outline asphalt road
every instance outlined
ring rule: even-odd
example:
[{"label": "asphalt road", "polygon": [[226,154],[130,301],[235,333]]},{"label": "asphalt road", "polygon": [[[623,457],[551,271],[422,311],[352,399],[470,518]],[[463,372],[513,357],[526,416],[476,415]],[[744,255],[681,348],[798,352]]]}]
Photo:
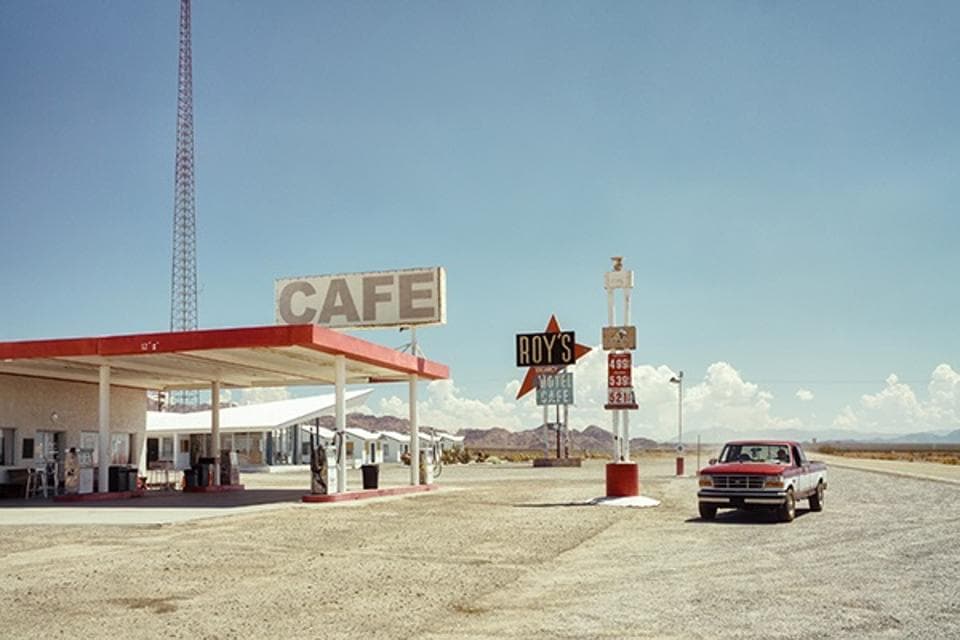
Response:
[{"label": "asphalt road", "polygon": [[[655,509],[629,509],[583,505],[603,491],[603,466],[597,463],[578,469],[476,466],[448,468],[440,480],[449,490],[413,497],[339,506],[285,505],[273,510],[160,526],[0,526],[0,628],[2,638],[133,636],[142,638],[285,637],[353,638],[959,638],[960,629],[960,486],[841,468],[832,469],[823,513],[799,511],[794,523],[783,524],[761,516],[724,512],[710,524],[697,519],[694,478],[671,478],[672,460],[642,461],[643,492],[664,502]],[[386,480],[402,481],[404,469],[385,472]],[[299,483],[303,478],[269,479],[274,485]]]}]

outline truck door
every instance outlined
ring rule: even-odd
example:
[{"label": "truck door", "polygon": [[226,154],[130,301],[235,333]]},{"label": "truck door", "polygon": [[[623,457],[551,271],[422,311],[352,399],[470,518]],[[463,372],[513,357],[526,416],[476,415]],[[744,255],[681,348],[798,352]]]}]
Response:
[{"label": "truck door", "polygon": [[802,470],[796,486],[796,490],[799,495],[803,495],[811,489],[811,480],[809,472],[809,465],[801,449],[795,445],[791,447],[794,464]]}]

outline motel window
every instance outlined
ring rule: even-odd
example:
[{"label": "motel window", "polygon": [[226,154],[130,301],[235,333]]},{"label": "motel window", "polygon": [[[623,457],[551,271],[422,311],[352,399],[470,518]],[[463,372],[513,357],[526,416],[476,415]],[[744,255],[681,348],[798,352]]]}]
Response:
[{"label": "motel window", "polygon": [[354,454],[354,443],[349,441],[346,444],[346,456],[352,458]]},{"label": "motel window", "polygon": [[22,438],[22,447],[21,458],[25,460],[32,460],[34,457],[34,438]]},{"label": "motel window", "polygon": [[110,464],[117,465],[122,465],[129,464],[130,460],[130,450],[131,434],[125,433],[112,433],[110,436]]},{"label": "motel window", "polygon": [[98,465],[99,437],[98,432],[90,431],[81,431],[80,442],[80,450],[88,450],[92,452],[91,460],[93,465]]},{"label": "motel window", "polygon": [[14,465],[15,429],[0,429],[0,465],[8,465]]},{"label": "motel window", "polygon": [[160,444],[160,460],[171,461],[174,459],[174,441],[172,437],[162,437]]},{"label": "motel window", "polygon": [[53,461],[57,459],[59,455],[63,450],[63,443],[65,436],[65,432],[57,431],[37,431],[36,434],[35,456],[48,461]]}]

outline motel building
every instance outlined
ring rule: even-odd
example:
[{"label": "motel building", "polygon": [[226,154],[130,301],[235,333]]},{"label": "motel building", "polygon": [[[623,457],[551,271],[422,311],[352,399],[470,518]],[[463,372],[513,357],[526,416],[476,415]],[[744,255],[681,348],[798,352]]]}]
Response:
[{"label": "motel building", "polygon": [[[45,478],[51,493],[64,480],[64,459],[75,452],[80,459],[80,491],[87,480],[98,493],[108,493],[113,470],[130,465],[146,472],[147,458],[166,459],[180,469],[196,454],[215,458],[212,485],[220,486],[219,461],[223,450],[233,451],[249,468],[265,464],[282,453],[294,461],[298,443],[303,463],[302,439],[310,430],[308,423],[326,411],[335,415],[335,429],[327,434],[331,443],[335,432],[340,453],[337,473],[339,492],[346,492],[347,447],[352,440],[356,461],[372,451],[374,459],[385,460],[384,445],[392,452],[391,440],[381,434],[347,433],[346,420],[348,403],[362,402],[371,389],[348,392],[347,385],[371,386],[380,383],[408,383],[411,430],[418,433],[417,382],[449,378],[449,369],[445,365],[315,325],[287,325],[81,338],[0,342],[0,490],[4,496],[23,496],[24,486]],[[191,424],[179,424],[177,413],[147,418],[146,391],[208,390],[214,399],[225,389],[333,385],[332,407],[328,399],[305,402],[276,419],[255,419],[256,407],[223,409],[214,401],[211,410],[190,415]],[[406,442],[415,460],[429,433]],[[419,484],[416,465],[411,465],[410,485]],[[213,451],[212,442],[220,443],[221,451]]]},{"label": "motel building", "polygon": [[[320,416],[332,415],[335,408],[335,394],[319,395],[220,409],[221,449],[236,452],[240,471],[251,472],[284,470],[309,464],[312,435],[326,448],[334,446],[337,432],[318,424]],[[210,410],[188,413],[147,411],[145,436],[146,446],[139,468],[151,471],[166,469],[183,470],[192,467],[210,446]],[[347,467],[355,469],[366,464],[401,463],[403,454],[409,452],[410,435],[392,431],[373,432],[359,427],[346,426],[345,430]],[[420,450],[433,449],[435,460],[446,450],[462,446],[464,437],[430,429],[420,431]],[[363,389],[346,392],[346,405],[349,409],[362,405],[374,390]]]},{"label": "motel building", "polygon": [[[385,430],[378,433],[381,453],[381,461],[385,463],[401,463],[404,454],[409,453],[409,446],[410,440],[408,435],[392,431]],[[419,444],[420,450],[431,449],[434,453],[434,460],[438,460],[443,452],[457,448],[462,448],[464,440],[463,436],[457,436],[444,432],[431,429],[420,431]]]},{"label": "motel building", "polygon": [[[335,394],[324,394],[220,409],[221,450],[236,451],[240,471],[268,471],[272,466],[299,465],[309,463],[310,438],[308,432],[314,430],[312,424],[321,416],[332,415],[335,409]],[[146,417],[146,447],[144,458],[147,470],[157,467],[155,463],[170,463],[174,469],[183,470],[192,467],[210,446],[211,432],[211,410],[183,413],[148,411]],[[378,436],[370,434],[367,438],[346,427],[348,459],[353,448],[360,448]],[[363,404],[373,389],[345,392],[346,409],[351,409]],[[331,446],[335,436],[334,430],[322,429],[321,440],[324,446]]]}]

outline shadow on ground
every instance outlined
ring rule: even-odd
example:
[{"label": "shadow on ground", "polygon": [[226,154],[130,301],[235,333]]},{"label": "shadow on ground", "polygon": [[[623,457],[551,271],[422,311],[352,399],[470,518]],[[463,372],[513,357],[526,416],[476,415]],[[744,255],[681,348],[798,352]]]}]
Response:
[{"label": "shadow on ground", "polygon": [[16,499],[8,499],[0,500],[0,509],[46,508],[66,510],[73,509],[110,509],[121,508],[125,509],[176,508],[231,508],[289,502],[300,503],[302,496],[310,490],[288,489],[248,489],[250,490],[216,493],[184,493],[176,491],[166,492],[149,492],[141,497],[125,499],[82,502],[54,502],[52,498]]},{"label": "shadow on ground", "polygon": [[[715,520],[705,520],[699,517],[688,518],[684,521],[690,524],[709,525],[763,525],[782,524],[774,510],[761,510],[751,511],[735,509],[728,511],[718,511]],[[811,510],[796,508],[796,519],[808,514]]]}]

